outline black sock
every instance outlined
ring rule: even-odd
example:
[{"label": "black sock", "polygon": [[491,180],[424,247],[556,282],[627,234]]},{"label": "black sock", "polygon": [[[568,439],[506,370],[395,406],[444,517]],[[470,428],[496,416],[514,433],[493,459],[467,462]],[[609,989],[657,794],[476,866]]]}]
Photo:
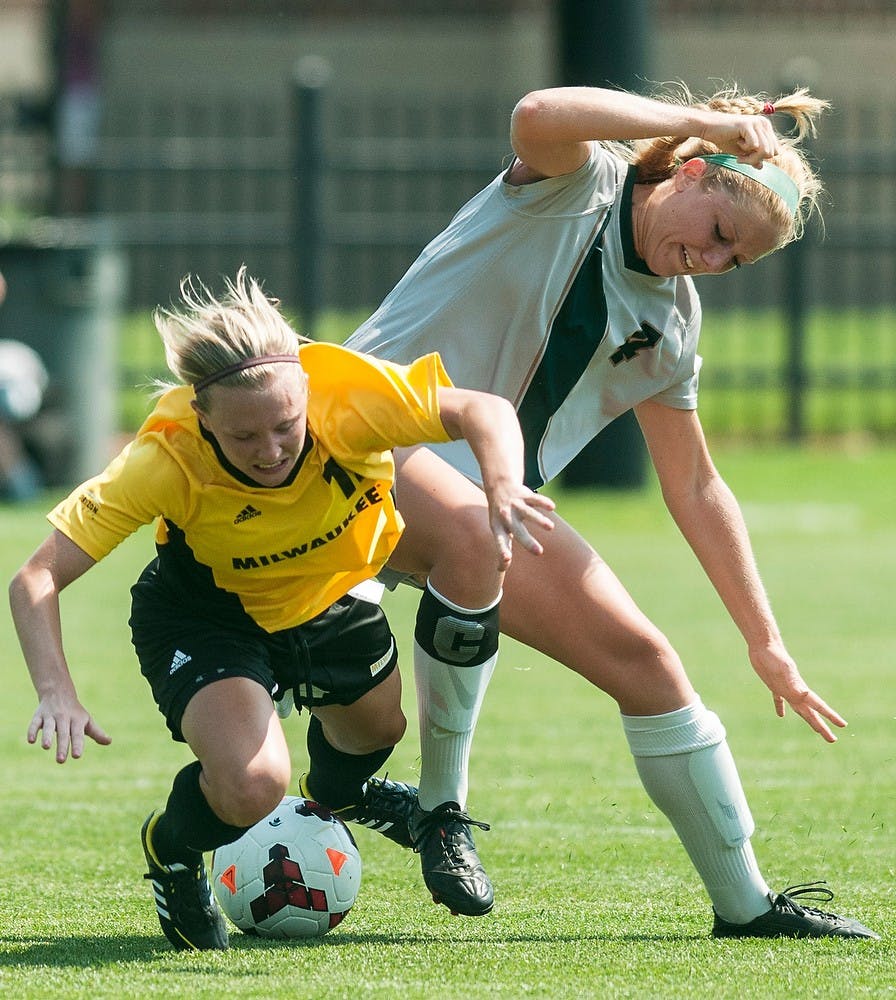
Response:
[{"label": "black sock", "polygon": [[321,722],[312,714],[307,733],[307,745],[310,761],[310,768],[305,780],[308,791],[321,804],[335,810],[359,803],[362,797],[364,782],[376,772],[389,757],[394,747],[390,747],[361,755],[348,754],[334,748],[326,739]]},{"label": "black sock", "polygon": [[198,863],[203,852],[211,851],[239,838],[249,827],[237,827],[223,822],[211,808],[200,786],[201,763],[196,761],[184,767],[176,776],[164,812],[158,820],[152,832],[152,847],[161,864],[180,862],[193,866]]}]

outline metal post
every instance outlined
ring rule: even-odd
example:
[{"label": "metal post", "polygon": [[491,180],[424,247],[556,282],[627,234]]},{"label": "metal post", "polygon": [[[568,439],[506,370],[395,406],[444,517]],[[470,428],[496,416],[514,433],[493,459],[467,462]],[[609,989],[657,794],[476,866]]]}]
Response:
[{"label": "metal post", "polygon": [[807,235],[786,249],[784,275],[785,282],[784,307],[787,344],[784,378],[787,400],[787,415],[786,432],[788,440],[797,444],[803,439],[805,432],[805,397],[808,380],[805,357],[807,311],[807,294],[806,269],[808,262]]},{"label": "metal post", "polygon": [[[791,442],[798,443],[804,439],[806,428],[805,414],[806,394],[809,384],[809,374],[806,362],[807,325],[809,310],[809,285],[807,280],[810,252],[811,227],[807,227],[804,237],[784,250],[784,311],[787,343],[784,376],[787,416],[786,436]],[[781,75],[781,92],[786,93],[800,86],[811,87],[819,75],[818,65],[811,58],[795,57],[784,66]],[[808,138],[803,142],[803,149],[811,155],[811,144]]]},{"label": "metal post", "polygon": [[[562,82],[567,85],[585,85],[638,90],[648,72],[650,60],[651,0],[561,0],[558,11],[561,52],[560,67]],[[573,487],[599,486],[622,489],[636,489],[646,484],[647,450],[634,412],[630,410],[614,420],[593,439],[566,468],[563,477],[564,484]]]},{"label": "metal post", "polygon": [[560,44],[560,72],[565,85],[587,85],[638,90],[642,85],[650,60],[651,1],[645,0],[561,0],[558,9]]},{"label": "metal post", "polygon": [[293,265],[296,275],[294,293],[300,312],[303,335],[314,338],[322,305],[322,265],[325,248],[325,228],[323,222],[323,183],[325,164],[322,109],[324,92],[332,76],[330,64],[317,56],[306,56],[298,61],[294,76],[297,124],[294,157],[296,177],[296,196],[294,200],[293,239]]}]

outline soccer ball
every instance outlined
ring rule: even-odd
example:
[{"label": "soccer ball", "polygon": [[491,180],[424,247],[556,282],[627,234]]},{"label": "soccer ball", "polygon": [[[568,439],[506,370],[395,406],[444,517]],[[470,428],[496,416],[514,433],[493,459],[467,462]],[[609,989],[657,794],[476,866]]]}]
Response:
[{"label": "soccer ball", "polygon": [[354,840],[346,825],[329,810],[314,801],[288,795],[271,814],[254,825],[237,840],[216,850],[212,862],[213,890],[226,916],[244,932],[268,938],[302,938],[322,936],[341,922],[356,900],[361,884],[361,859]]}]

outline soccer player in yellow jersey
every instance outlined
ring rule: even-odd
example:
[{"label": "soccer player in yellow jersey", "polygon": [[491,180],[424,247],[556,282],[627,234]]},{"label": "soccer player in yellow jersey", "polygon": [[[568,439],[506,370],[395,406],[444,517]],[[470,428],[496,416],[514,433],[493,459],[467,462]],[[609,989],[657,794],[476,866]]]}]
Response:
[{"label": "soccer player in yellow jersey", "polygon": [[[55,749],[57,762],[82,756],[86,736],[104,746],[111,739],[79,700],[63,649],[58,594],[143,524],[156,521],[157,554],[132,589],[131,631],[138,661],[174,739],[188,743],[197,759],[177,773],[164,811],[150,813],[141,835],[162,930],[178,950],[227,948],[227,928],[210,892],[202,854],[234,840],[277,805],[290,784],[290,758],[274,702],[284,698],[309,708],[309,769],[301,787],[323,803],[361,822],[408,786],[372,778],[405,731],[395,642],[380,606],[351,592],[377,573],[399,541],[403,525],[392,499],[392,447],[465,438],[477,456],[491,507],[494,549],[482,554],[483,614],[438,620],[474,664],[490,660],[497,644],[496,605],[513,540],[536,553],[541,549],[527,527],[549,528],[552,503],[523,486],[523,441],[512,405],[496,396],[452,387],[437,354],[425,356],[406,366],[371,359],[334,345],[302,342],[261,287],[242,268],[219,301],[200,283],[184,282],[181,307],[155,312],[169,367],[179,382],[166,390],[133,441],[102,472],[76,489],[48,515],[54,530],[11,581],[10,596],[14,621],[39,702],[28,729],[27,740]],[[408,827],[399,802],[393,827],[382,831],[409,846]]]}]

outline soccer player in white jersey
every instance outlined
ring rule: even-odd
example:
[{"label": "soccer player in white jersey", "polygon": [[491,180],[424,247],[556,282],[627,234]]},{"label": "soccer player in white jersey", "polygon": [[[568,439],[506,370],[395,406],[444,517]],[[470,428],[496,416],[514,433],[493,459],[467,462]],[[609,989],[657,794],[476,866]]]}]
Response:
[{"label": "soccer player in white jersey", "polygon": [[[350,592],[376,574],[401,536],[402,524],[390,491],[394,475],[392,447],[465,436],[477,454],[492,507],[490,542],[478,557],[485,596],[496,605],[513,538],[536,553],[542,549],[527,527],[550,528],[553,503],[523,486],[523,441],[513,407],[500,397],[453,387],[435,353],[405,365],[371,359],[334,345],[303,343],[260,287],[241,270],[220,302],[203,286],[185,284],[183,308],[156,313],[169,366],[180,383],[164,393],[131,444],[101,473],[77,488],[48,515],[54,530],[15,576],[9,591],[14,621],[39,702],[28,728],[28,740],[56,750],[57,762],[82,756],[86,737],[104,745],[110,738],[79,700],[63,649],[58,594],[142,525],[156,521],[157,555],[133,586],[130,625],[137,658],[174,739],[188,743],[196,759],[177,774],[164,811],[149,814],[141,833],[162,930],[177,949],[226,949],[228,932],[210,892],[202,854],[234,840],[278,805],[290,782],[290,757],[274,703],[286,693],[310,712],[306,793],[357,822],[374,818],[381,832],[409,847],[406,786],[371,780],[405,730],[394,640],[381,607]],[[474,627],[445,616],[438,626],[445,642],[462,647],[474,664],[493,657],[498,631],[488,615]]]},{"label": "soccer player in white jersey", "polygon": [[[761,582],[739,506],[710,459],[696,409],[700,305],[691,277],[743,267],[800,237],[822,188],[799,146],[826,105],[801,89],[774,101],[731,90],[698,102],[685,89],[651,98],[619,91],[572,87],[533,92],[518,102],[511,119],[512,162],[425,249],[380,307],[345,343],[355,349],[400,362],[437,348],[458,382],[505,396],[517,407],[526,443],[526,483],[535,489],[556,475],[612,418],[634,408],[669,509],[745,639],[751,664],[771,692],[778,716],[790,705],[826,742],[845,720],[806,684],[784,644]],[[720,719],[701,702],[669,640],[647,619],[603,560],[574,529],[557,517],[538,566],[523,551],[505,580],[500,629],[573,669],[616,699],[636,768],[649,795],[672,823],[712,899],[715,936],[877,936],[856,921],[799,904],[829,891],[802,887],[771,893],[749,842],[754,826]],[[487,520],[473,517],[479,474],[463,443],[413,451],[400,459],[396,491],[408,528],[389,565],[398,572],[462,581],[465,562],[478,548]],[[426,706],[440,703],[447,675],[419,648],[417,668],[424,776],[441,748],[441,721]],[[475,714],[456,704],[451,724],[460,733],[471,733]],[[774,116],[790,118],[795,132],[779,136],[772,124]],[[420,806],[431,810],[435,803],[420,783]]]}]

